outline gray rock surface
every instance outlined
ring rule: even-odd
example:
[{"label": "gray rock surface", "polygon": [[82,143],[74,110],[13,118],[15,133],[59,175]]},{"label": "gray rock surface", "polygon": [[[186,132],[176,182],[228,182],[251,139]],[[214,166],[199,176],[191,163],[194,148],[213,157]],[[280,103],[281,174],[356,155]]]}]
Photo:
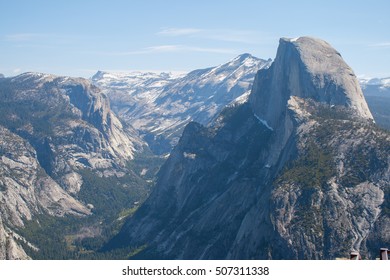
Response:
[{"label": "gray rock surface", "polygon": [[1,188],[0,197],[1,204],[0,207],[3,219],[15,226],[23,226],[23,220],[31,220],[33,215],[45,211],[52,215],[61,216],[65,214],[82,215],[86,215],[91,212],[83,205],[72,197],[44,172],[38,161],[36,152],[33,148],[27,141],[12,133],[7,129],[0,126],[0,148],[1,152],[0,179],[0,184]]},{"label": "gray rock surface", "polygon": [[3,227],[3,251],[0,257],[11,258],[25,258],[18,244],[23,237],[15,240],[15,232],[7,229],[19,229],[25,226],[25,222],[35,219],[40,215],[48,215],[60,217],[69,215],[83,217],[91,214],[91,207],[87,207],[84,202],[79,201],[77,196],[84,182],[83,173],[87,171],[97,177],[123,176],[129,171],[127,163],[134,158],[135,153],[143,150],[145,143],[138,136],[135,130],[128,126],[124,126],[111,111],[108,98],[87,80],[36,73],[25,73],[15,77],[0,80],[0,210]]},{"label": "gray rock surface", "polygon": [[4,116],[2,122],[3,126],[10,127],[13,132],[28,140],[37,152],[38,160],[49,175],[59,180],[61,186],[74,192],[78,190],[81,182],[75,179],[80,177],[76,174],[78,168],[86,168],[106,170],[113,172],[125,166],[127,161],[133,159],[135,152],[142,150],[145,143],[138,136],[137,132],[129,126],[124,126],[111,111],[108,98],[87,80],[79,78],[59,77],[51,75],[35,73],[26,73],[13,78],[9,78],[2,81],[3,97],[2,103]]},{"label": "gray rock surface", "polygon": [[[31,258],[27,255],[22,247],[19,243],[21,241],[26,242],[24,239],[15,233],[8,229],[3,225],[1,217],[0,218],[0,260],[24,260],[29,259]],[[31,244],[28,245],[32,246]]]},{"label": "gray rock surface", "polygon": [[347,256],[351,250],[358,250],[368,258],[374,258],[379,246],[388,246],[389,240],[389,171],[390,134],[377,128],[372,122],[372,117],[352,71],[330,45],[319,39],[305,37],[296,39],[281,39],[276,58],[270,68],[258,72],[248,102],[236,102],[226,108],[209,128],[196,123],[188,123],[179,142],[162,168],[154,191],[133,217],[127,220],[120,233],[107,245],[106,249],[128,246],[141,249],[134,258],[204,259],[330,259]]},{"label": "gray rock surface", "polygon": [[36,153],[32,146],[25,140],[0,125],[0,154],[1,158],[0,171],[0,211],[1,215],[0,232],[0,259],[25,259],[27,256],[22,248],[19,244],[20,240],[14,238],[16,234],[4,227],[3,221],[13,227],[24,227],[24,221],[32,220],[35,215],[45,213],[57,216],[62,216],[67,214],[79,216],[89,215],[90,211],[87,207],[72,197],[51,178],[47,175],[39,164]]},{"label": "gray rock surface", "polygon": [[290,96],[296,96],[304,98],[310,98],[318,102],[322,102],[331,106],[338,105],[345,106],[351,109],[355,115],[364,119],[373,119],[366,103],[357,79],[353,71],[343,60],[340,54],[327,43],[319,39],[308,37],[303,37],[295,39],[291,39],[281,38],[277,55],[275,61],[270,69],[266,69],[264,75],[258,75],[253,88],[258,94],[251,94],[251,100],[255,113],[261,118],[268,122],[271,127],[276,126],[279,120],[283,117],[287,102]]}]

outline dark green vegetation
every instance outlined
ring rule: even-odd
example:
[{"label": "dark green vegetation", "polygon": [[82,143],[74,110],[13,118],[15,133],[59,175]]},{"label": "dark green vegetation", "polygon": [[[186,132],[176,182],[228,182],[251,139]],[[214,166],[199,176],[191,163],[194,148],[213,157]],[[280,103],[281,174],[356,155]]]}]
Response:
[{"label": "dark green vegetation", "polygon": [[152,183],[156,180],[156,176],[160,168],[166,159],[162,156],[156,156],[149,148],[144,148],[144,150],[135,157],[134,160],[128,162],[127,168],[136,174],[141,174],[142,179],[147,181],[148,183]]},{"label": "dark green vegetation", "polygon": [[331,152],[321,148],[314,142],[309,142],[306,149],[298,159],[290,163],[286,169],[276,181],[276,184],[281,186],[284,184],[296,184],[305,189],[324,188],[328,179],[336,174],[335,165]]},{"label": "dark green vegetation", "polygon": [[79,193],[77,194],[77,198],[87,204],[91,204],[95,207],[91,211],[102,219],[110,221],[110,219],[115,217],[125,208],[131,207],[136,202],[142,201],[147,195],[150,188],[144,180],[135,174],[126,174],[125,176],[121,177],[112,176],[107,178],[98,176],[92,171],[83,169],[80,173],[82,175],[84,182]]},{"label": "dark green vegetation", "polygon": [[[92,216],[80,218],[71,217],[57,218],[46,216],[38,217],[39,222],[28,222],[22,233],[29,241],[42,250],[35,251],[25,246],[27,253],[34,259],[125,259],[139,251],[139,248],[126,247],[107,252],[100,251],[104,244],[111,238],[118,233],[126,219],[132,216],[147,197],[153,188],[156,175],[164,159],[154,155],[146,148],[142,153],[138,154],[133,161],[129,161],[127,165],[129,172],[122,177],[101,177],[89,169],[79,170],[84,182],[76,198],[87,204],[93,204]],[[140,176],[143,170],[145,174]]]},{"label": "dark green vegetation", "polygon": [[121,225],[119,221],[114,219],[114,221],[104,225],[98,222],[98,217],[78,218],[71,217],[57,218],[45,215],[42,215],[31,221],[27,222],[25,228],[18,230],[29,242],[37,246],[39,250],[32,248],[25,243],[22,244],[27,254],[34,259],[50,260],[51,259],[63,260],[68,259],[126,259],[128,254],[134,249],[130,248],[124,248],[109,252],[99,252],[102,246],[117,230]]},{"label": "dark green vegetation", "polygon": [[[114,177],[106,178],[97,176],[93,171],[85,169],[80,171],[84,181],[80,191],[77,195],[77,198],[86,204],[93,204],[92,215],[85,217],[74,217],[68,216],[61,218],[44,215],[35,218],[31,221],[26,221],[26,227],[16,230],[30,242],[41,249],[37,251],[24,244],[24,248],[28,255],[35,259],[126,259],[129,253],[133,251],[133,248],[125,248],[108,252],[100,252],[101,248],[107,240],[117,233],[124,223],[125,219],[133,215],[148,195],[152,187],[153,182],[146,182],[143,178],[132,173],[127,174],[122,177]],[[137,160],[146,164],[148,160],[152,161],[151,157],[147,158],[139,158]],[[155,163],[155,168],[158,168]]]}]

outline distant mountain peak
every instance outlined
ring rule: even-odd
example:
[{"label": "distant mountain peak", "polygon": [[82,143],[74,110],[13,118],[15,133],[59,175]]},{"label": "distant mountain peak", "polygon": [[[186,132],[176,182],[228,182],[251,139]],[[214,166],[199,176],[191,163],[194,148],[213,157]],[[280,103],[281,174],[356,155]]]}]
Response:
[{"label": "distant mountain peak", "polygon": [[98,70],[92,77],[91,79],[93,80],[94,79],[98,79],[104,77],[105,71]]},{"label": "distant mountain peak", "polygon": [[249,53],[245,53],[241,54],[232,60],[235,60],[244,61],[244,60],[249,58],[250,59],[258,59],[258,58],[253,56]]},{"label": "distant mountain peak", "polygon": [[226,63],[221,65],[222,66],[224,67],[230,65],[242,65],[251,67],[252,66],[260,63],[262,64],[266,64],[268,61],[269,65],[272,61],[271,59],[266,60],[256,57],[251,54],[247,53],[245,53],[238,55],[238,56]]}]

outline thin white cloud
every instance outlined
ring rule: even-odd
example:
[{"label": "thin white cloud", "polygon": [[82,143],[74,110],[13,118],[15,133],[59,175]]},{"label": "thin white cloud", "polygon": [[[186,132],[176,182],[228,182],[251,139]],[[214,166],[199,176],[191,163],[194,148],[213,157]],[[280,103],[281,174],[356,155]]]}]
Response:
[{"label": "thin white cloud", "polygon": [[265,36],[262,36],[256,32],[251,30],[225,29],[208,29],[186,28],[163,28],[160,32],[156,33],[161,36],[174,37],[187,37],[220,41],[228,42],[245,43],[253,44],[259,42],[259,38]]},{"label": "thin white cloud", "polygon": [[124,51],[104,52],[97,52],[98,55],[117,56],[126,56],[144,54],[158,53],[171,52],[175,52],[180,50],[182,46],[178,45],[161,45],[157,46],[154,46],[145,48],[140,50],[130,51]]},{"label": "thin white cloud", "polygon": [[98,52],[97,55],[118,56],[126,56],[143,54],[166,53],[191,52],[215,53],[226,54],[236,54],[237,52],[236,50],[225,48],[210,48],[193,46],[181,45],[159,45],[155,46],[148,47],[140,50],[131,51],[115,52]]},{"label": "thin white cloud", "polygon": [[182,50],[187,51],[200,52],[207,53],[211,53],[228,54],[236,54],[237,52],[237,51],[232,49],[218,48],[212,48],[194,47],[187,47]]},{"label": "thin white cloud", "polygon": [[390,42],[381,42],[383,43],[379,43],[368,45],[371,47],[390,47]]},{"label": "thin white cloud", "polygon": [[202,32],[202,29],[190,28],[163,28],[160,32],[156,33],[159,35],[168,36],[184,36],[191,35]]},{"label": "thin white cloud", "polygon": [[21,73],[22,71],[22,69],[18,68],[15,69],[14,68],[12,72],[15,74]]},{"label": "thin white cloud", "polygon": [[221,48],[209,48],[192,46],[180,45],[162,45],[160,46],[155,46],[147,48],[146,51],[151,52],[149,53],[168,52],[193,52],[214,53],[226,53],[228,54],[235,53],[237,52],[231,49]]}]

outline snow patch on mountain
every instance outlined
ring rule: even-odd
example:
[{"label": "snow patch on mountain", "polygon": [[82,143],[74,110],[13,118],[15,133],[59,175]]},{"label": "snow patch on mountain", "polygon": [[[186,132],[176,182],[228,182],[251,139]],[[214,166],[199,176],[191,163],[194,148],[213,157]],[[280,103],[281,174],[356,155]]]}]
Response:
[{"label": "snow patch on mountain", "polygon": [[385,91],[390,90],[390,77],[386,77],[388,78],[359,78],[359,83],[363,90],[363,91],[370,87],[375,87],[381,91]]},{"label": "snow patch on mountain", "polygon": [[259,122],[264,125],[270,130],[273,131],[274,129],[270,126],[268,124],[266,120],[262,119],[256,114],[254,114],[254,115]]},{"label": "snow patch on mountain", "polygon": [[[166,153],[176,144],[186,124],[193,120],[206,125],[227,105],[237,98],[250,91],[253,83],[254,77],[258,70],[269,67],[271,60],[263,60],[248,54],[243,54],[224,64],[204,69],[195,70],[185,75],[168,73],[143,73],[139,72],[123,73],[109,73],[100,71],[92,77],[92,82],[101,88],[110,99],[113,110],[127,123],[137,129],[155,152],[160,153]],[[244,97],[237,102],[243,101]]]}]

